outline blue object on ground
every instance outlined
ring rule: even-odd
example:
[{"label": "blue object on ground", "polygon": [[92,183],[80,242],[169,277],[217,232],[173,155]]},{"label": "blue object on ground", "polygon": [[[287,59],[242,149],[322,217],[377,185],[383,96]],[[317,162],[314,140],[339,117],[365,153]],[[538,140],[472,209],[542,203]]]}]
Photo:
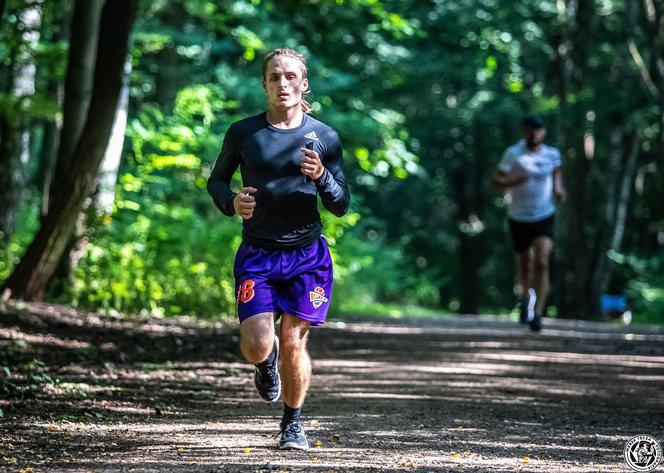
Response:
[{"label": "blue object on ground", "polygon": [[600,299],[601,310],[603,313],[610,312],[623,312],[627,310],[627,298],[623,295],[613,295],[603,294]]}]

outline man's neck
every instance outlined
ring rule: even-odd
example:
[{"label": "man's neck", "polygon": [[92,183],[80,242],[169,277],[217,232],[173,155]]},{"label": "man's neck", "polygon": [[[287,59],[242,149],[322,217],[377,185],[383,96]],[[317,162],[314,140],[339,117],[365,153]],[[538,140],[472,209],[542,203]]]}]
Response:
[{"label": "man's neck", "polygon": [[529,143],[527,140],[525,144],[527,149],[531,151],[536,151],[536,152],[540,151],[541,147],[541,143]]},{"label": "man's neck", "polygon": [[273,126],[277,128],[288,129],[297,127],[302,123],[304,114],[299,104],[297,106],[282,110],[274,107],[269,108],[266,114],[267,121]]}]

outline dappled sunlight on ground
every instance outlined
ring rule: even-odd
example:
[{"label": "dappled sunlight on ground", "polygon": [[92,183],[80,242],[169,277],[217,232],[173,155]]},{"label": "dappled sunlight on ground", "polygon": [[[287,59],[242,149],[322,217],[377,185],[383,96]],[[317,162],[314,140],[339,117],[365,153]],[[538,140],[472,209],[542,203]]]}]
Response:
[{"label": "dappled sunlight on ground", "polygon": [[[112,320],[109,337],[101,317],[93,324],[100,329],[91,336],[85,330],[64,333],[62,318],[74,318],[70,312],[56,317],[59,330],[42,323],[35,331],[21,327],[20,317],[10,318],[16,325],[0,329],[0,341],[16,351],[36,347],[41,357],[51,353],[62,363],[48,372],[60,381],[46,387],[38,398],[0,404],[6,412],[6,421],[1,427],[0,465],[16,469],[31,467],[36,471],[324,471],[584,471],[623,471],[622,446],[633,434],[646,433],[663,438],[664,331],[654,328],[618,327],[600,324],[553,321],[537,336],[518,325],[501,319],[465,317],[422,322],[332,324],[312,331],[311,342],[314,376],[304,413],[311,448],[307,453],[275,450],[281,406],[258,401],[251,378],[252,367],[222,349],[236,346],[236,332],[186,326],[158,329],[156,321],[143,321],[130,337],[140,349],[122,340],[128,323],[114,333],[116,320]],[[93,347],[113,343],[126,354],[124,359]],[[94,358],[81,357],[81,349]]]}]

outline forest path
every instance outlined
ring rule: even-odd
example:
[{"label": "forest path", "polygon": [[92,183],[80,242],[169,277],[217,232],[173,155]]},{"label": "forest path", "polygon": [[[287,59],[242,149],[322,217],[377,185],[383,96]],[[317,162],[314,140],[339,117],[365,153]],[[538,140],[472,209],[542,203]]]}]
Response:
[{"label": "forest path", "polygon": [[[252,367],[227,353],[237,344],[232,325],[201,327],[196,323],[145,321],[130,326],[116,319],[114,328],[104,328],[105,319],[92,330],[87,322],[72,332],[72,320],[81,320],[72,310],[68,315],[49,309],[59,324],[33,318],[45,306],[3,313],[0,340],[15,353],[33,351],[48,363],[48,375],[61,381],[35,397],[9,406],[4,402],[5,418],[0,426],[0,470],[5,471],[134,471],[138,472],[297,471],[529,471],[562,472],[629,471],[622,457],[625,442],[636,434],[648,434],[664,441],[664,332],[663,328],[633,325],[626,327],[589,322],[548,320],[542,333],[533,334],[525,327],[497,317],[485,316],[341,323],[333,322],[312,332],[310,347],[315,372],[303,413],[311,448],[308,452],[280,451],[275,448],[281,404],[268,405],[258,400],[251,379]],[[95,361],[90,361],[90,345],[94,345]]]}]

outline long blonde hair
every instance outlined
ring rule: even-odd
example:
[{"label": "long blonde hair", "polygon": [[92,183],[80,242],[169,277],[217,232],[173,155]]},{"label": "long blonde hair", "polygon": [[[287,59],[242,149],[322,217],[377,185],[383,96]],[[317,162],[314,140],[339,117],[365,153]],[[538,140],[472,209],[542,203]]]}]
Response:
[{"label": "long blonde hair", "polygon": [[[273,58],[282,56],[292,58],[298,60],[303,65],[301,66],[303,80],[308,74],[306,62],[306,58],[301,54],[294,50],[287,48],[279,48],[271,51],[265,56],[262,69],[263,79],[264,81],[266,78],[266,74],[268,62]],[[311,114],[312,110],[310,103],[305,98],[311,94],[311,88],[309,87],[303,92],[300,104],[303,112]]]}]

